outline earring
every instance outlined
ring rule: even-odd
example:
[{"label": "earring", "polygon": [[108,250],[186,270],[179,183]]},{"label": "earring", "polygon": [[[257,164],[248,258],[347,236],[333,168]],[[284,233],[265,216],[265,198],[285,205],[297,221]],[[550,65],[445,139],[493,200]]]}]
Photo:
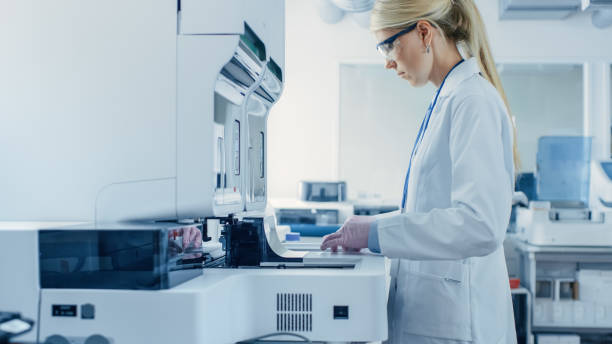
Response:
[{"label": "earring", "polygon": [[426,54],[429,54],[430,52],[430,45],[427,45],[426,48]]}]

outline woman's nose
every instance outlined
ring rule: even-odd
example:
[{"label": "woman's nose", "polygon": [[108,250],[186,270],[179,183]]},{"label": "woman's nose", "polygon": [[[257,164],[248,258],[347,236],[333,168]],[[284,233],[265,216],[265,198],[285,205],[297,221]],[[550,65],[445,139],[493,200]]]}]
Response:
[{"label": "woman's nose", "polygon": [[385,66],[386,69],[392,69],[396,68],[396,64],[394,60],[387,60]]}]

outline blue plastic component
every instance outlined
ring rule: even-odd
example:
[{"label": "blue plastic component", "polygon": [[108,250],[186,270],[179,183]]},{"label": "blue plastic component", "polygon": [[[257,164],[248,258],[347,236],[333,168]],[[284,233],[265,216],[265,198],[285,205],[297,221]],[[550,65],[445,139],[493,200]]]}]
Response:
[{"label": "blue plastic component", "polygon": [[572,136],[551,136],[549,137],[541,137],[538,144],[537,163],[537,196],[539,200],[554,201],[582,202],[583,206],[588,206],[590,178],[590,158],[592,142],[592,137]]},{"label": "blue plastic component", "polygon": [[290,241],[300,241],[300,233],[294,232],[290,232],[285,235],[285,241],[289,242]]},{"label": "blue plastic component", "polygon": [[330,234],[340,229],[341,225],[336,225],[320,226],[309,224],[290,224],[291,230],[293,232],[298,232],[301,236],[320,237]]},{"label": "blue plastic component", "polygon": [[612,179],[612,162],[602,162],[601,165],[604,172],[605,172],[609,179]]},{"label": "blue plastic component", "polygon": [[520,191],[524,193],[530,201],[537,200],[535,175],[532,173],[519,173],[517,176],[515,186],[515,191]]}]

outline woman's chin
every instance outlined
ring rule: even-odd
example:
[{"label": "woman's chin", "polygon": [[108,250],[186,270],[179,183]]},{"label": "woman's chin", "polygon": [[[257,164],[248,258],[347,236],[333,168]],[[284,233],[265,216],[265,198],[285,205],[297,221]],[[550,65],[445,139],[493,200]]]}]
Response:
[{"label": "woman's chin", "polygon": [[403,78],[410,82],[410,84],[414,87],[422,87],[426,85],[428,81],[424,81],[416,79],[412,77],[405,77]]},{"label": "woman's chin", "polygon": [[408,76],[404,76],[403,78],[408,81],[411,85],[411,86],[415,87],[419,87],[420,85],[420,83],[415,78]]}]

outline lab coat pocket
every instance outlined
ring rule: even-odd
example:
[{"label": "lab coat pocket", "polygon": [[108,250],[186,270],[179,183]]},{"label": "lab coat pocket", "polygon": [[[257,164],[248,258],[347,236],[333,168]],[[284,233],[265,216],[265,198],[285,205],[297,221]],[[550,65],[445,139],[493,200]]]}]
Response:
[{"label": "lab coat pocket", "polygon": [[422,261],[418,262],[411,262],[404,271],[399,271],[398,282],[398,291],[402,312],[402,323],[397,325],[402,327],[403,333],[466,341],[472,341],[471,326],[471,318],[469,284],[469,266],[459,261]]}]

